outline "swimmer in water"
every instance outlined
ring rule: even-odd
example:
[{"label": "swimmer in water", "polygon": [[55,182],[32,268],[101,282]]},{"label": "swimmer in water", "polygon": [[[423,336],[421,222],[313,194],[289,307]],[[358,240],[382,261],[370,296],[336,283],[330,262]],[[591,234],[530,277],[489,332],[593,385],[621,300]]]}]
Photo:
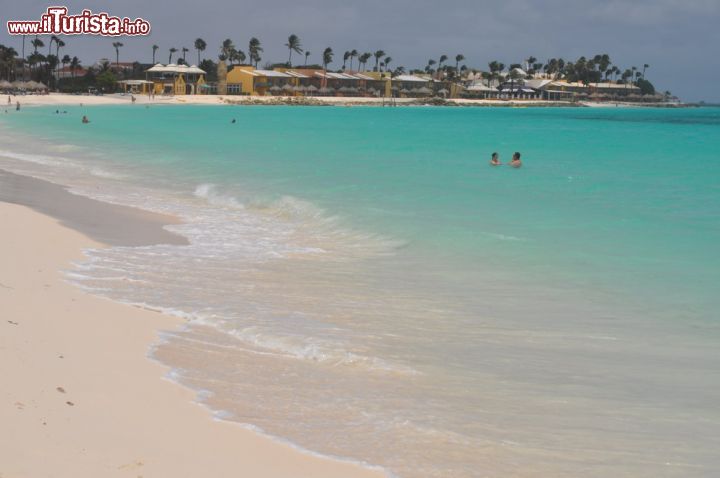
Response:
[{"label": "swimmer in water", "polygon": [[490,164],[494,166],[503,164],[499,161],[499,156],[497,152],[493,152],[491,157]]},{"label": "swimmer in water", "polygon": [[508,164],[510,166],[514,168],[520,168],[522,165],[521,158],[520,160],[521,155],[519,152],[515,152],[511,160]]},{"label": "swimmer in water", "polygon": [[236,119],[232,119],[231,123],[234,124],[236,123]]},{"label": "swimmer in water", "polygon": [[88,120],[87,116],[83,116],[82,121],[83,124],[85,124],[89,123],[89,118]]}]

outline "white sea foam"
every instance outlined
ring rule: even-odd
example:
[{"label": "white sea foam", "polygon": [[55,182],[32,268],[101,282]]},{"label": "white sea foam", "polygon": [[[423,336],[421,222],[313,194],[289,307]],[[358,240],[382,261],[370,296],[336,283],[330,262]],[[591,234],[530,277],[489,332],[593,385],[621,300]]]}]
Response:
[{"label": "white sea foam", "polygon": [[194,195],[199,198],[205,199],[210,204],[216,206],[233,208],[238,209],[244,209],[244,205],[233,196],[220,193],[216,184],[205,183],[199,185],[195,188]]},{"label": "white sea foam", "polygon": [[5,157],[21,161],[24,161],[47,166],[60,166],[74,168],[79,168],[78,164],[69,158],[58,156],[51,156],[44,154],[35,154],[23,153],[6,150],[0,150],[0,157]]},{"label": "white sea foam", "polygon": [[111,179],[124,179],[126,176],[122,174],[114,172],[98,167],[92,167],[89,172],[94,176],[102,178]]}]

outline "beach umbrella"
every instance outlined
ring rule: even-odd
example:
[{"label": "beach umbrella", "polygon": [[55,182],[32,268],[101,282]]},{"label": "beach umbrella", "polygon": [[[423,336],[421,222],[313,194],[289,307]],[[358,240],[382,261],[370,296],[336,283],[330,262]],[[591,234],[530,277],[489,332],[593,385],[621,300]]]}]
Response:
[{"label": "beach umbrella", "polygon": [[11,83],[5,80],[0,80],[0,88],[9,88],[11,87]]},{"label": "beach umbrella", "polygon": [[417,93],[424,94],[428,94],[432,93],[432,90],[426,87],[422,87],[417,89]]},{"label": "beach umbrella", "polygon": [[275,92],[281,91],[281,88],[275,85],[271,87],[270,86],[269,90]]},{"label": "beach umbrella", "polygon": [[319,89],[320,94],[321,93],[329,93],[333,91],[333,90],[327,87],[323,87]]},{"label": "beach umbrella", "polygon": [[283,84],[282,90],[287,91],[291,91],[293,90],[293,86],[289,84],[285,84],[284,86]]},{"label": "beach umbrella", "polygon": [[307,92],[308,91],[314,92],[318,90],[318,88],[313,85],[309,85],[307,88]]}]

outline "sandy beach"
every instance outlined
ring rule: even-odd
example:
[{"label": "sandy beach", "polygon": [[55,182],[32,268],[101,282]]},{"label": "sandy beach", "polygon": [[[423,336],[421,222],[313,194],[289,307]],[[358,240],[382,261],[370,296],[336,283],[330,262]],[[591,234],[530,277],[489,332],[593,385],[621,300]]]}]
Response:
[{"label": "sandy beach", "polygon": [[[312,104],[334,106],[378,106],[387,103],[388,99],[369,97],[287,97],[278,96],[202,95],[156,96],[151,99],[146,95],[135,95],[137,105],[187,104],[208,105],[216,105],[273,104],[281,102],[301,102],[298,104]],[[2,105],[13,109],[18,100],[22,106],[82,105],[84,106],[132,104],[131,95],[115,94],[98,96],[92,95],[77,95],[57,93],[52,93],[45,95],[29,95],[11,96],[11,103],[7,105],[7,96],[2,96]],[[452,98],[448,103],[463,106],[572,106],[577,104],[569,102],[550,102],[543,100],[493,100]],[[395,105],[413,105],[418,103],[418,99],[412,98],[395,98]]]},{"label": "sandy beach", "polygon": [[182,320],[92,296],[63,281],[62,271],[82,255],[82,249],[102,247],[101,243],[78,230],[99,239],[104,233],[108,243],[124,240],[108,228],[93,229],[98,216],[109,214],[116,218],[124,217],[126,227],[138,231],[136,237],[149,244],[164,239],[161,226],[167,219],[127,208],[118,208],[82,198],[68,200],[84,202],[59,220],[78,229],[73,230],[39,211],[57,214],[46,202],[53,199],[60,208],[71,195],[48,184],[25,178],[5,176],[0,183],[5,201],[28,203],[34,198],[33,208],[0,201],[0,220],[4,226],[0,241],[0,373],[4,379],[0,391],[0,474],[3,478],[42,477],[94,477],[106,476],[153,477],[243,476],[264,477],[367,477],[384,475],[353,464],[312,456],[232,423],[214,420],[208,410],[193,402],[194,393],[164,378],[169,369],[148,359],[148,351],[160,331],[182,326]]}]

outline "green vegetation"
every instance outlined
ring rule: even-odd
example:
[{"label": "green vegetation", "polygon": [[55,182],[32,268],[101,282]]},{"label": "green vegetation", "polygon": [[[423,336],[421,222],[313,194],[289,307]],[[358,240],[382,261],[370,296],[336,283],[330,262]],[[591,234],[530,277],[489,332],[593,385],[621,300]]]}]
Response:
[{"label": "green vegetation", "polygon": [[[489,62],[486,71],[467,67],[465,55],[459,53],[454,56],[454,65],[447,54],[429,59],[425,68],[409,70],[415,74],[427,74],[436,79],[454,82],[472,81],[480,78],[489,87],[508,81],[511,87],[525,79],[535,78],[559,80],[591,86],[604,82],[637,87],[642,95],[656,95],[655,86],[645,77],[650,65],[645,62],[642,67],[632,66],[623,68],[613,63],[608,54],[598,54],[569,61],[562,58],[552,58],[543,63],[531,54],[519,63],[506,64],[497,60]],[[108,91],[116,90],[115,81],[125,79],[144,79],[144,72],[150,65],[135,63],[132,68],[120,66],[119,57],[123,43],[118,41],[112,43],[115,55],[114,65],[101,63],[84,70],[77,56],[61,55],[61,50],[68,48],[63,40],[55,36],[49,36],[47,55],[42,54],[45,43],[38,35],[28,40],[32,48],[27,56],[25,51],[26,37],[22,38],[23,46],[21,55],[16,49],[0,45],[0,81],[31,80],[45,84],[51,89],[62,91],[81,91],[94,87]],[[372,71],[389,73],[392,77],[405,73],[406,67],[399,65],[382,49],[362,53],[355,48],[344,51],[339,71],[368,70],[368,61],[374,61]],[[262,58],[263,48],[259,39],[253,36],[248,43],[247,54],[236,47],[232,39],[226,39],[221,44],[218,59],[233,65],[249,64],[257,68]],[[290,34],[284,46],[288,49],[287,63],[275,63],[270,65],[293,67],[293,54],[304,55],[303,67],[327,69],[335,60],[332,47],[325,48],[320,58],[321,64],[308,64],[312,52],[304,49],[299,35]],[[216,62],[201,56],[208,46],[202,38],[196,38],[193,43],[199,67],[207,72],[207,81],[216,81]],[[176,53],[181,52],[182,56],[177,58],[177,63],[183,64],[190,49],[169,47],[168,63],[172,63]],[[152,48],[152,64],[156,64],[156,55],[161,46],[154,44]]]}]

